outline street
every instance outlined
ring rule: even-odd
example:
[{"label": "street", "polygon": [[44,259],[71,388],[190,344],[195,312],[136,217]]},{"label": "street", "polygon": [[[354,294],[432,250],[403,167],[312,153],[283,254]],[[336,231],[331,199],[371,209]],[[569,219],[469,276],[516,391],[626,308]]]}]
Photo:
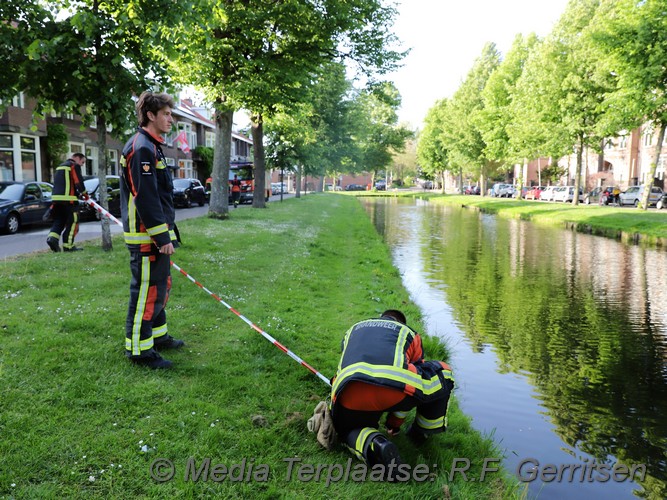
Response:
[{"label": "street", "polygon": [[[46,240],[49,230],[49,226],[40,226],[38,227],[21,229],[19,233],[11,235],[5,234],[0,234],[0,259],[38,251],[50,251],[46,244]],[[79,224],[79,231],[75,239],[75,243],[101,238],[101,221],[92,221]],[[182,208],[176,209],[176,222],[186,219],[205,215],[208,211],[208,205],[201,207]],[[122,234],[122,228],[116,224],[110,221],[110,228],[112,235]],[[270,196],[270,202],[280,202],[280,195]],[[292,197],[295,194],[284,194],[283,198]],[[250,205],[240,205],[239,208],[250,208]],[[235,209],[230,204],[230,211]]]}]

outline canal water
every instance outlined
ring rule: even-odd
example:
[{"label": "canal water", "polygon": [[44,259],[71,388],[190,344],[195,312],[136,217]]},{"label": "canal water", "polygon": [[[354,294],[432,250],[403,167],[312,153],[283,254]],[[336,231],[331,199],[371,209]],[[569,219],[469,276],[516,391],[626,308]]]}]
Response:
[{"label": "canal water", "polygon": [[[390,247],[394,261],[413,300],[422,308],[426,333],[444,338],[452,353],[450,360],[457,380],[456,396],[475,428],[493,438],[503,452],[505,467],[526,480],[550,466],[563,470],[562,480],[550,480],[550,475],[527,482],[531,499],[667,498],[667,251],[631,246],[610,239],[488,215],[472,210],[390,198],[375,198],[362,201],[375,226]],[[617,481],[611,474],[634,466],[640,474],[645,465],[644,479]]]}]

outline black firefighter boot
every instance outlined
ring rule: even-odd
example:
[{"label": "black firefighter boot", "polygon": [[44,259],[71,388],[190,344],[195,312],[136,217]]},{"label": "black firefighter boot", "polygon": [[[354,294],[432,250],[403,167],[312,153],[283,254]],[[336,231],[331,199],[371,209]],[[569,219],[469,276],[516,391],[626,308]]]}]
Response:
[{"label": "black firefighter boot", "polygon": [[402,461],[397,446],[382,435],[378,433],[370,442],[366,451],[366,457],[367,461],[371,467],[378,464],[386,466],[385,480],[390,481],[395,481],[398,466],[402,464]]}]

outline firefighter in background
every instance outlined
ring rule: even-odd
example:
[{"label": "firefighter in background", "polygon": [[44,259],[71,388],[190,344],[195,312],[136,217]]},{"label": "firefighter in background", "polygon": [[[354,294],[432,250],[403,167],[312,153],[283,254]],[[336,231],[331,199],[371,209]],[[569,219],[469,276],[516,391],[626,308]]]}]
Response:
[{"label": "firefighter in background", "polygon": [[52,196],[53,223],[46,241],[50,249],[55,252],[60,252],[60,238],[62,233],[63,250],[67,252],[82,250],[74,245],[74,240],[78,232],[78,198],[87,199],[87,195],[80,168],[86,164],[86,156],[81,153],[74,153],[71,157],[56,168]]},{"label": "firefighter in background", "polygon": [[241,193],[241,182],[235,173],[233,180],[230,181],[232,198],[233,205],[236,209],[239,204]]},{"label": "firefighter in background", "polygon": [[175,106],[174,100],[165,93],[142,92],[136,104],[139,128],[124,146],[121,174],[121,209],[125,242],[130,254],[130,266],[131,272],[130,295],[126,320],[126,355],[133,363],[155,369],[164,369],[172,367],[172,362],[161,357],[157,350],[181,348],[185,342],[172,337],[168,332],[165,308],[171,288],[170,257],[179,245],[175,229],[175,212],[173,202],[173,183],[162,149],[165,143],[162,135],[170,132],[173,123],[172,110]]},{"label": "firefighter in background", "polygon": [[362,321],[352,326],[347,332],[342,343],[342,354],[336,375],[332,382],[332,414],[333,424],[340,439],[355,455],[371,466],[378,464],[386,466],[402,464],[397,447],[378,430],[380,418],[385,412],[389,413],[385,425],[390,436],[397,435],[409,411],[416,407],[416,417],[405,435],[417,446],[423,444],[429,436],[446,431],[446,415],[450,396],[454,383],[451,369],[446,363],[439,361],[425,361],[420,335],[406,325],[406,318],[400,310],[386,310],[380,318]]}]

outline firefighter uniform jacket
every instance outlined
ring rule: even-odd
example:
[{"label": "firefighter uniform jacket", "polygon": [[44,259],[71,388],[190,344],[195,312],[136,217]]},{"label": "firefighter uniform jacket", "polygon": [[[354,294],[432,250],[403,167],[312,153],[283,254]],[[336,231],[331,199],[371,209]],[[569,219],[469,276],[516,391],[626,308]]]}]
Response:
[{"label": "firefighter uniform jacket", "polygon": [[54,177],[54,185],[51,199],[55,202],[68,202],[73,203],[77,202],[79,196],[87,192],[83,183],[81,171],[79,165],[70,159],[57,166]]},{"label": "firefighter uniform jacket", "polygon": [[445,379],[453,380],[452,372],[447,364],[437,361],[425,361],[420,336],[409,327],[392,319],[388,319],[384,318],[366,320],[353,325],[347,332],[343,340],[342,354],[335,379],[332,386],[332,401],[335,403],[337,397],[348,383],[353,380],[397,389],[421,402],[426,402],[442,397],[442,389],[445,385]]},{"label": "firefighter uniform jacket", "polygon": [[159,248],[171,242],[176,247],[178,243],[174,229],[175,213],[173,202],[173,183],[161,147],[164,143],[161,138],[154,136],[140,127],[137,132],[125,145],[122,153],[123,157],[121,173],[121,210],[125,243],[131,251],[149,252],[153,243]]}]

